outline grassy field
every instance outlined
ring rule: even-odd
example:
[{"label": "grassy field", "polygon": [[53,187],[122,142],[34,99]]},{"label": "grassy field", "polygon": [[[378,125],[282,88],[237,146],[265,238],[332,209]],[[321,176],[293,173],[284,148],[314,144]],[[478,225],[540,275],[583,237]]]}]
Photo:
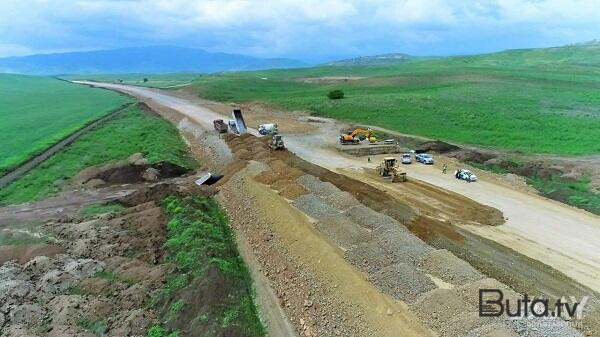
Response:
[{"label": "grassy field", "polygon": [[189,84],[203,75],[199,74],[189,74],[183,73],[181,74],[177,73],[175,74],[114,74],[92,75],[88,76],[84,75],[72,75],[64,76],[65,79],[86,79],[105,82],[119,83],[165,89],[176,88]]},{"label": "grassy field", "polygon": [[[320,115],[356,122],[380,126],[403,132],[452,142],[519,151],[528,154],[535,153],[567,155],[600,154],[598,135],[600,124],[600,45],[584,45],[549,49],[516,50],[484,55],[420,60],[385,66],[335,66],[208,75],[194,79],[193,86],[202,97],[216,100],[237,102],[260,101],[291,110],[301,109]],[[343,89],[346,98],[339,100],[329,100],[326,95],[332,89]],[[325,76],[365,77],[360,79],[318,80]]]},{"label": "grassy field", "polygon": [[177,129],[167,121],[154,114],[134,105],[121,113],[113,119],[100,125],[84,135],[61,151],[41,164],[19,179],[0,190],[0,204],[18,203],[36,200],[46,196],[54,195],[75,175],[85,167],[96,165],[111,161],[123,160],[134,153],[141,152],[152,163],[166,161],[185,167],[191,167],[195,165],[194,161],[188,156],[187,146],[180,137]]},{"label": "grassy field", "polygon": [[2,144],[0,148],[0,176],[68,135],[131,100],[127,97],[108,91],[94,89],[57,80],[53,78],[16,75],[0,74],[0,107]]}]

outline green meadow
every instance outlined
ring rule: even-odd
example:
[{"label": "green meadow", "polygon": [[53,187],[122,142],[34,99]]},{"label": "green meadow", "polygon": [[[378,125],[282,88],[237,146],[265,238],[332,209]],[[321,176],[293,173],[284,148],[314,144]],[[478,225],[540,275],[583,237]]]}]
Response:
[{"label": "green meadow", "polygon": [[[287,110],[306,110],[313,114],[349,121],[384,127],[398,131],[458,143],[516,151],[527,154],[579,155],[600,153],[600,44],[589,44],[554,48],[515,50],[483,55],[411,60],[393,65],[325,66],[297,69],[212,74],[196,78],[192,85],[201,97],[215,100],[239,102],[262,101]],[[327,99],[327,92],[339,88],[345,92],[345,99],[333,100]],[[332,76],[349,78],[325,79]]]},{"label": "green meadow", "polygon": [[132,100],[126,97],[110,91],[94,89],[84,86],[73,84],[48,77],[40,77],[5,74],[0,74],[0,134],[2,138],[0,149],[0,176],[89,123]]},{"label": "green meadow", "polygon": [[188,168],[195,167],[195,162],[189,155],[186,145],[176,129],[172,124],[153,113],[140,108],[135,104],[116,116],[87,132],[74,142],[15,181],[0,190],[0,204],[12,204],[38,200],[44,197],[55,195],[80,171],[86,167],[124,160],[134,153],[142,153],[151,163],[170,162]]}]

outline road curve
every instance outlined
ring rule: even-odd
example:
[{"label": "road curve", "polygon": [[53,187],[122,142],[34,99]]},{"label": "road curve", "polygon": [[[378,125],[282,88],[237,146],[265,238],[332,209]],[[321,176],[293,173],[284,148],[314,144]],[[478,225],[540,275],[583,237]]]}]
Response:
[{"label": "road curve", "polygon": [[[505,224],[497,227],[464,225],[467,230],[511,248],[518,252],[548,265],[596,291],[600,292],[600,217],[590,213],[543,197],[512,189],[496,182],[492,179],[483,179],[479,182],[470,184],[453,179],[451,175],[442,175],[436,167],[414,164],[404,167],[411,178],[418,179],[448,190],[461,194],[480,203],[494,207],[502,211],[507,220]],[[314,130],[322,134],[309,137],[292,135],[285,135],[286,146],[305,160],[330,169],[345,168],[375,167],[375,163],[368,163],[363,159],[345,156],[334,150],[330,144],[336,140],[335,130]],[[201,124],[212,127],[212,120],[224,116],[185,99],[172,96],[167,92],[154,89],[116,84],[80,81],[75,82],[124,92],[142,99],[151,99],[156,103],[178,111]],[[257,135],[256,129],[249,129],[251,133]]]}]

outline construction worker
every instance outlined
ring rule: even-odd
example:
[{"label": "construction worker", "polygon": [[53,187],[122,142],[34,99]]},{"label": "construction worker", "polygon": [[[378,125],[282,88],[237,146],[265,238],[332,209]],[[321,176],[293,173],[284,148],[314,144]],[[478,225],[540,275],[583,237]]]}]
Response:
[{"label": "construction worker", "polygon": [[442,170],[443,175],[444,174],[448,173],[447,172],[447,166],[444,162]]}]

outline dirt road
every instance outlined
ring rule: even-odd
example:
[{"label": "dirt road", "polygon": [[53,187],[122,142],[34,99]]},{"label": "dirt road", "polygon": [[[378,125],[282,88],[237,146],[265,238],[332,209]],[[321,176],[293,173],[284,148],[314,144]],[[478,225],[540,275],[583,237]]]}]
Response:
[{"label": "dirt road", "polygon": [[[499,209],[507,219],[505,224],[500,226],[478,226],[466,224],[456,224],[467,230],[511,248],[529,257],[551,266],[577,281],[595,290],[600,292],[600,217],[592,214],[533,194],[514,190],[490,178],[483,176],[479,182],[470,184],[454,179],[451,174],[442,175],[439,166],[426,166],[415,163],[405,167],[409,177],[455,192],[486,205]],[[286,146],[300,157],[315,164],[334,170],[353,168],[373,168],[378,158],[374,157],[371,164],[364,158],[346,156],[335,150],[334,145],[337,140],[338,124],[331,122],[315,123],[309,137],[304,134],[284,134]],[[150,99],[157,103],[178,111],[197,122],[210,128],[213,119],[223,118],[223,115],[198,105],[194,102],[173,95],[168,92],[145,88],[122,85],[91,82],[77,82],[81,83],[125,92],[144,100]],[[250,132],[256,135],[256,129]],[[451,166],[450,173],[455,169]]]}]

